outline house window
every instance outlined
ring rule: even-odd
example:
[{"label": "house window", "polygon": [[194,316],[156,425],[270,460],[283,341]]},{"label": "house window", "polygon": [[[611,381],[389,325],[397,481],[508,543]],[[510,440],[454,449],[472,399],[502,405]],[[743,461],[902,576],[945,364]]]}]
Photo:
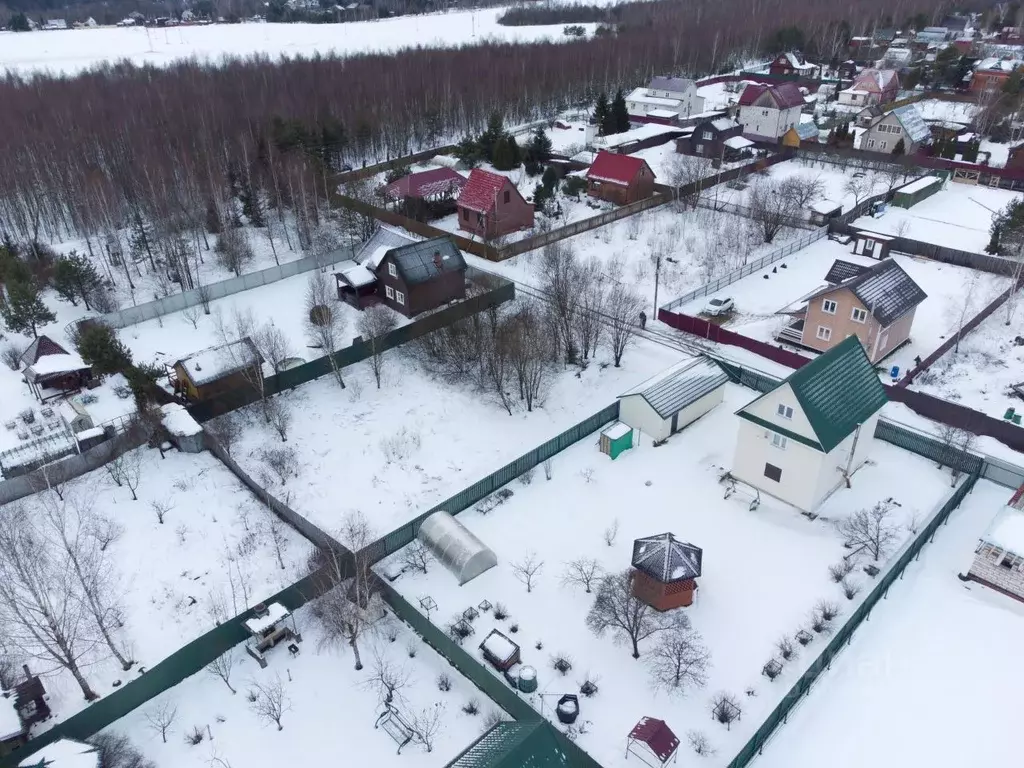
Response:
[{"label": "house window", "polygon": [[762,116],[768,116],[768,111],[767,109],[763,109],[762,112]]},{"label": "house window", "polygon": [[773,446],[781,450],[785,450],[789,440],[784,436],[778,433],[769,431],[770,439]]},{"label": "house window", "polygon": [[1017,569],[1024,559],[1007,552],[1001,561],[1000,566],[1007,569]]},{"label": "house window", "polygon": [[886,150],[887,146],[887,142],[883,141],[879,143],[879,149],[882,150]]},{"label": "house window", "polygon": [[892,126],[891,129],[891,133],[898,135],[902,133],[902,128],[899,126]]},{"label": "house window", "polygon": [[704,146],[703,144],[697,144],[695,148],[696,153],[699,154],[703,154],[703,150]]},{"label": "house window", "polygon": [[831,337],[831,328],[824,326],[818,326],[816,334],[818,340],[828,341]]},{"label": "house window", "polygon": [[868,143],[868,148],[870,149],[875,147],[875,141],[873,140],[869,140]]},{"label": "house window", "polygon": [[788,420],[791,420],[793,416],[793,409],[791,406],[787,406],[783,404],[778,404],[777,409],[777,415]]},{"label": "house window", "polygon": [[504,193],[503,198],[503,202],[506,204],[510,202],[510,191],[506,190]]},{"label": "house window", "polygon": [[396,266],[393,262],[389,262],[388,267],[388,271],[389,275],[393,277],[397,277],[397,271]]},{"label": "house window", "polygon": [[865,323],[867,316],[867,311],[863,309],[854,307],[851,314],[851,318],[854,322],[861,323]]},{"label": "house window", "polygon": [[879,336],[878,343],[878,347],[879,351],[886,349],[888,344],[888,332],[882,332]]},{"label": "house window", "polygon": [[713,135],[711,131],[704,131],[702,135],[702,138],[709,141],[713,139]]},{"label": "house window", "polygon": [[394,300],[394,289],[390,286],[385,286],[385,291],[387,299]]},{"label": "house window", "polygon": [[885,125],[878,125],[877,128],[879,133],[888,133],[890,129],[889,126]]},{"label": "house window", "polygon": [[781,482],[782,470],[778,467],[766,462],[764,470],[764,476],[776,482]]},{"label": "house window", "polygon": [[469,219],[469,210],[464,208],[462,211],[463,219],[468,221]]},{"label": "house window", "polygon": [[405,298],[404,293],[400,291],[395,291],[395,299],[398,304],[403,305],[405,304]]},{"label": "house window", "polygon": [[864,246],[865,250],[869,252],[873,251],[875,245],[875,241],[871,238],[867,238],[864,242]]},{"label": "house window", "polygon": [[836,314],[837,308],[837,302],[833,300],[825,299],[822,303],[822,310],[824,313],[833,315]]}]

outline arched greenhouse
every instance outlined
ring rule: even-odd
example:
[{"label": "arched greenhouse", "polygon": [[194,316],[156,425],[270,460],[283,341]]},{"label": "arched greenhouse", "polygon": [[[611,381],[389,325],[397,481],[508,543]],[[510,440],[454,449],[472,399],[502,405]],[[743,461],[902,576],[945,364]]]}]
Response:
[{"label": "arched greenhouse", "polygon": [[497,564],[497,558],[493,551],[451,515],[444,511],[438,511],[427,518],[420,527],[417,537],[446,568],[456,576],[461,586]]}]

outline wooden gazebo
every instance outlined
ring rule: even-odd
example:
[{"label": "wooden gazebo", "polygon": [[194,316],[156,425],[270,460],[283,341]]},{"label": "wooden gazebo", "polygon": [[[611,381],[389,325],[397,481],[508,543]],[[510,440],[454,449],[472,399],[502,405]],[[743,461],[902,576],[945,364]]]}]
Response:
[{"label": "wooden gazebo", "polygon": [[641,761],[654,768],[665,765],[676,759],[680,740],[664,721],[656,718],[643,717],[634,727],[627,738],[626,759],[631,755],[638,757]]},{"label": "wooden gazebo", "polygon": [[696,579],[701,575],[702,561],[702,550],[694,545],[677,539],[670,533],[634,540],[632,563],[633,569],[632,589],[633,595],[657,610],[664,611],[691,605],[697,588]]}]

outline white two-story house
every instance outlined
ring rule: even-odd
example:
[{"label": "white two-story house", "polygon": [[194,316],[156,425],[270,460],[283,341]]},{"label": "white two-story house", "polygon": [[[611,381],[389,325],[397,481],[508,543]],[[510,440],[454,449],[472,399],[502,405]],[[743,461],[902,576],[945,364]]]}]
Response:
[{"label": "white two-story house", "polygon": [[730,473],[735,479],[808,512],[814,511],[831,493],[846,483],[868,458],[873,442],[874,430],[887,395],[858,338],[853,335],[793,373],[775,388],[737,411],[739,427],[733,464]]},{"label": "white two-story house", "polygon": [[642,121],[653,118],[668,120],[683,118],[702,113],[704,108],[704,98],[698,95],[696,81],[685,78],[659,76],[653,78],[646,87],[636,88],[626,96],[627,110],[631,118],[636,118]]},{"label": "white two-story house", "polygon": [[799,125],[801,111],[805,103],[803,95],[795,83],[784,83],[779,85],[751,84],[747,85],[740,96],[738,121],[743,127],[743,135],[775,140],[779,139],[791,128]]}]

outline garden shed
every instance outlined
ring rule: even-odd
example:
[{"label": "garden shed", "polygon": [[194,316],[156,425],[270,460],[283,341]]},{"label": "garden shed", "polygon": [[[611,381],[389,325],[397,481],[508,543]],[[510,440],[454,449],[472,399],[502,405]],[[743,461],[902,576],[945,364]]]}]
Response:
[{"label": "garden shed", "polygon": [[633,447],[633,430],[627,425],[618,421],[602,430],[600,437],[600,448],[601,452],[609,455],[612,460],[616,459],[621,453]]},{"label": "garden shed", "polygon": [[697,588],[696,580],[702,573],[702,549],[692,544],[678,540],[671,532],[634,540],[632,563],[633,569],[632,590],[634,596],[659,611],[664,611],[691,605]]},{"label": "garden shed", "polygon": [[449,513],[441,510],[427,517],[420,526],[417,537],[444,566],[457,577],[460,586],[466,583],[497,564],[497,558],[494,552]]},{"label": "garden shed", "polygon": [[939,177],[929,175],[918,179],[894,191],[891,203],[895,207],[909,208],[934,194],[942,188],[942,181]]},{"label": "garden shed", "polygon": [[723,401],[725,384],[730,380],[720,366],[709,358],[699,357],[681,363],[642,383],[634,389],[620,396],[620,420],[634,429],[648,434],[656,441],[661,441],[695,421]]}]

